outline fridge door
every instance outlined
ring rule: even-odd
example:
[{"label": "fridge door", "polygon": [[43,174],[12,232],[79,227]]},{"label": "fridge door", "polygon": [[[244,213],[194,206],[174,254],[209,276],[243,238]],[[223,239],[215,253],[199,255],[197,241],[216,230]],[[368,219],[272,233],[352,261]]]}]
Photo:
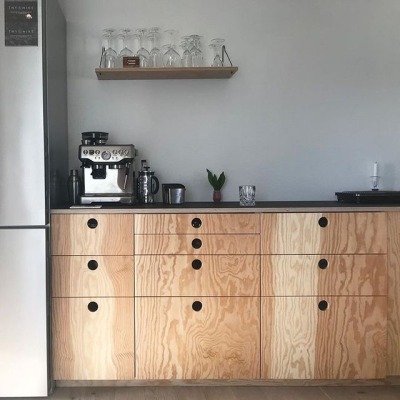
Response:
[{"label": "fridge door", "polygon": [[41,1],[38,0],[38,46],[19,46],[13,47],[5,46],[5,0],[0,0],[0,150],[0,226],[46,225],[45,184],[45,152],[43,90],[42,34]]},{"label": "fridge door", "polygon": [[46,291],[46,229],[0,229],[0,372],[0,397],[20,397],[47,396],[48,389],[47,329],[46,324],[47,314]]}]

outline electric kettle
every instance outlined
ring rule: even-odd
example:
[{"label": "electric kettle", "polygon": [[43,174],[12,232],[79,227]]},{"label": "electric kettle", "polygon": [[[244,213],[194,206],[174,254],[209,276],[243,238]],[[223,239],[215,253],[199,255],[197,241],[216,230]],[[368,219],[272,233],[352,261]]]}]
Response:
[{"label": "electric kettle", "polygon": [[154,171],[151,171],[149,166],[147,166],[147,160],[141,160],[141,170],[138,174],[137,185],[138,199],[139,203],[154,203],[154,195],[158,192],[159,188],[159,182],[158,178],[154,175]]}]

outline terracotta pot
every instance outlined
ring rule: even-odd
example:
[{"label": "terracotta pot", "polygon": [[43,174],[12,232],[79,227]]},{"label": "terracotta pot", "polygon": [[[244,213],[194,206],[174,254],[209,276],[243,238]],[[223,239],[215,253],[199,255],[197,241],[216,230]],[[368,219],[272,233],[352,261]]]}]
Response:
[{"label": "terracotta pot", "polygon": [[222,197],[221,192],[220,190],[214,190],[213,193],[213,201],[216,202],[220,202]]}]

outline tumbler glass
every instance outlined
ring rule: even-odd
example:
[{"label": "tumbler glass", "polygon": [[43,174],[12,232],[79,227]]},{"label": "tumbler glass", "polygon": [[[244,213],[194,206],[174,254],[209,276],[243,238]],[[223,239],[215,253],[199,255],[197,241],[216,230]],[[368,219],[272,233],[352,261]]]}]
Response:
[{"label": "tumbler glass", "polygon": [[253,185],[241,185],[243,186],[239,186],[239,200],[240,206],[255,206],[255,199],[256,187]]}]

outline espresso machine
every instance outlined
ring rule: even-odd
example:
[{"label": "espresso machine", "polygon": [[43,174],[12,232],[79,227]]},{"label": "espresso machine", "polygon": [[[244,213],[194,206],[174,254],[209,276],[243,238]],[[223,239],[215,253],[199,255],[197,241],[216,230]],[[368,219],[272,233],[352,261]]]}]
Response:
[{"label": "espresso machine", "polygon": [[104,132],[82,132],[82,143],[79,147],[79,159],[82,163],[83,189],[80,198],[81,204],[106,203],[111,203],[132,204],[136,202],[135,189],[135,162],[136,150],[133,144],[125,145],[107,145],[108,133]]}]

